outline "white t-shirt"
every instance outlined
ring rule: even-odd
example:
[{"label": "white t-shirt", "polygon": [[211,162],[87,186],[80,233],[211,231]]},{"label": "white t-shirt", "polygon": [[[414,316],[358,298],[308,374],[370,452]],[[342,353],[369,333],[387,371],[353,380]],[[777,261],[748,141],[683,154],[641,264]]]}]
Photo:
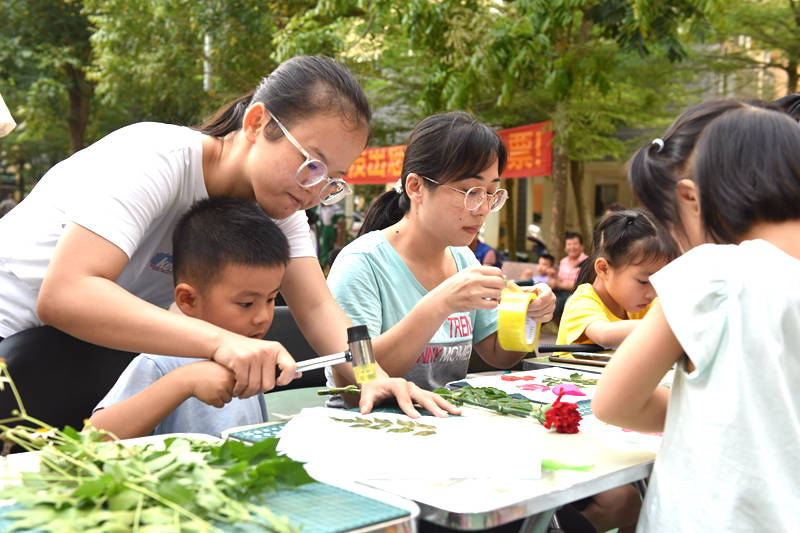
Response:
[{"label": "white t-shirt", "polygon": [[[36,313],[36,303],[41,283],[57,242],[68,222],[75,222],[116,245],[128,256],[129,262],[115,282],[130,292],[151,303],[166,308],[173,298],[172,265],[172,232],[177,221],[195,201],[208,197],[202,169],[202,133],[186,127],[155,123],[139,123],[118,130],[54,166],[42,178],[27,198],[9,214],[0,219],[0,338],[42,324]],[[275,221],[289,240],[291,257],[316,256],[305,212],[299,211],[284,219]]]},{"label": "white t-shirt", "polygon": [[691,250],[651,277],[670,327],[696,369],[688,374],[684,358],[677,366],[668,409],[662,446],[658,454],[637,530],[645,532],[723,531],[727,532],[796,531],[800,522],[800,344],[800,262],[762,239],[734,245],[704,245]]}]

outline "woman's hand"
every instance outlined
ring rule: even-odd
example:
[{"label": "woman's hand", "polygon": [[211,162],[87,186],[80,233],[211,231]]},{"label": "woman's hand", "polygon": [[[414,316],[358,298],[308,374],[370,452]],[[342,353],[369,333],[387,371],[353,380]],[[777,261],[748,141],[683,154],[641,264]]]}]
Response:
[{"label": "woman's hand", "polygon": [[411,418],[417,418],[421,416],[414,406],[414,401],[438,417],[447,417],[448,413],[459,414],[461,411],[439,395],[422,389],[415,384],[401,378],[380,377],[374,381],[361,384],[360,407],[361,413],[365,414],[370,412],[376,403],[390,397],[395,397],[401,410]]},{"label": "woman's hand", "polygon": [[556,301],[556,297],[548,284],[544,283],[540,283],[533,286],[528,292],[536,292],[538,295],[536,299],[529,303],[527,311],[527,316],[537,322],[547,322],[552,319]]},{"label": "woman's hand", "polygon": [[441,301],[446,311],[446,317],[455,312],[471,311],[477,309],[487,309],[496,307],[500,299],[501,292],[505,285],[504,279],[500,269],[492,266],[480,266],[463,270],[448,278],[431,291],[426,297],[434,298]]},{"label": "woman's hand", "polygon": [[277,385],[285,385],[294,379],[296,372],[296,362],[281,344],[277,342],[249,338],[230,333],[223,337],[222,341],[212,355],[211,359],[229,369],[234,375],[235,384],[233,388],[233,395],[242,398],[246,398],[273,388],[276,384],[275,373],[276,364],[281,370],[280,374],[277,379]]}]

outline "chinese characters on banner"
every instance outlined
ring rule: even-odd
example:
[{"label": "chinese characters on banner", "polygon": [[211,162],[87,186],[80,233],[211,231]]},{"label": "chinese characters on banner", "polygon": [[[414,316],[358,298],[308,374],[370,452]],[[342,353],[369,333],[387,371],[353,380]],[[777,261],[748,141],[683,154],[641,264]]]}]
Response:
[{"label": "chinese characters on banner", "polygon": [[[506,147],[508,158],[506,168],[501,177],[508,178],[543,176],[551,174],[552,158],[552,121],[548,121],[497,131]],[[395,182],[400,176],[405,148],[403,145],[384,147],[366,148],[350,168],[345,178],[351,184],[374,184]]]},{"label": "chinese characters on banner", "polygon": [[497,131],[506,147],[508,157],[506,167],[501,178],[516,178],[551,175],[552,162],[552,122],[549,121]]}]

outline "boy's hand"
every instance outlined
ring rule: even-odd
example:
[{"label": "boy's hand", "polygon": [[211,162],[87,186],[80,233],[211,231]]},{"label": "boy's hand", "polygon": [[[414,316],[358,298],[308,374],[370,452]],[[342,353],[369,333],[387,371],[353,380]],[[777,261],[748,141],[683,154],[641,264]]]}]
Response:
[{"label": "boy's hand", "polygon": [[276,365],[282,369],[276,383],[281,385],[285,385],[294,379],[296,372],[296,362],[281,344],[276,342],[253,339],[231,333],[224,337],[217,349],[210,358],[233,372],[235,383],[233,389],[233,395],[241,398],[245,398],[272,389],[276,385],[275,372]]},{"label": "boy's hand", "polygon": [[233,395],[234,381],[234,376],[232,372],[223,366],[213,361],[202,361],[185,366],[191,389],[191,395],[207,404],[220,408],[231,401]]}]

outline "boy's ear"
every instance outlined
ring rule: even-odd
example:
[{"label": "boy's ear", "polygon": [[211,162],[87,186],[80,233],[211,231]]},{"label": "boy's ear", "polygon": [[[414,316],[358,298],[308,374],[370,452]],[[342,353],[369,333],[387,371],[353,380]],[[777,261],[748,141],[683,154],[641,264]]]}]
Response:
[{"label": "boy's ear", "polygon": [[606,280],[608,276],[609,269],[609,265],[606,259],[602,257],[600,257],[595,260],[594,267],[596,273],[601,279]]},{"label": "boy's ear", "polygon": [[188,316],[195,317],[199,314],[200,298],[199,292],[194,287],[187,283],[181,281],[175,288],[174,295],[176,304],[183,314]]}]

